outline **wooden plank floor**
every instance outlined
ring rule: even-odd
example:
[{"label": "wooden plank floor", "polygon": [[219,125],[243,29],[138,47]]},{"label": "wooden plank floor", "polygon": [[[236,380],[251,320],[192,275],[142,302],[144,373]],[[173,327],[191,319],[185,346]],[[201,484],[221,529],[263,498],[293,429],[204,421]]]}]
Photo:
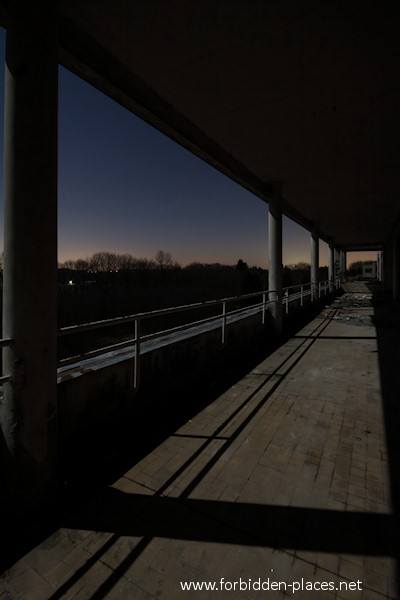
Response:
[{"label": "wooden plank floor", "polygon": [[[0,579],[0,600],[116,599],[189,598],[364,598],[370,600],[399,599],[397,585],[399,548],[398,485],[395,475],[400,457],[398,437],[399,413],[399,339],[397,323],[382,315],[375,326],[367,296],[352,295],[342,297],[216,400],[80,510],[70,516],[56,532],[11,567]],[[192,582],[204,589],[182,590]],[[204,585],[216,585],[213,592]]]}]

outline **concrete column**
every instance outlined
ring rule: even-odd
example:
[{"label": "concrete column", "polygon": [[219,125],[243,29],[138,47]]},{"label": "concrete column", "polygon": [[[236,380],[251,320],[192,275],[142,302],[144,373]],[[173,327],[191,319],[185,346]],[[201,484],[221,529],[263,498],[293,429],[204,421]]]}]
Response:
[{"label": "concrete column", "polygon": [[344,280],[346,275],[347,261],[347,254],[344,250],[340,250],[340,278],[342,281]]},{"label": "concrete column", "polygon": [[0,403],[0,421],[3,439],[2,454],[5,498],[11,508],[21,515],[29,513],[45,503],[54,494],[56,477],[56,400],[57,394],[56,371],[57,292],[57,127],[58,75],[58,28],[57,1],[45,0],[38,3],[27,0],[14,0],[9,3],[6,54],[4,143],[4,253],[3,336],[13,340],[12,346],[3,350],[3,370],[5,375],[14,374],[13,382],[4,384],[4,401]]},{"label": "concrete column", "polygon": [[312,296],[314,301],[318,301],[318,280],[319,258],[319,238],[317,232],[313,231],[311,234],[311,278]]},{"label": "concrete column", "polygon": [[383,255],[383,284],[385,293],[389,294],[393,293],[393,252],[394,248],[393,239],[387,240],[384,246]]},{"label": "concrete column", "polygon": [[336,247],[334,251],[335,269],[335,281],[338,279],[340,279],[340,250],[337,250]]},{"label": "concrete column", "polygon": [[340,278],[340,251],[335,248],[334,251],[334,261],[335,265],[334,269],[335,276],[335,280]]},{"label": "concrete column", "polygon": [[383,253],[380,249],[377,254],[377,278],[379,282],[382,282],[383,276]]},{"label": "concrete column", "polygon": [[268,288],[273,291],[268,298],[273,301],[270,309],[274,320],[275,332],[278,336],[282,330],[282,185],[279,183],[274,183],[272,187],[272,193],[269,202],[268,237],[269,251],[269,273]]},{"label": "concrete column", "polygon": [[328,271],[329,285],[330,291],[333,291],[334,287],[335,271],[335,263],[334,248],[333,244],[329,244],[329,262]]}]

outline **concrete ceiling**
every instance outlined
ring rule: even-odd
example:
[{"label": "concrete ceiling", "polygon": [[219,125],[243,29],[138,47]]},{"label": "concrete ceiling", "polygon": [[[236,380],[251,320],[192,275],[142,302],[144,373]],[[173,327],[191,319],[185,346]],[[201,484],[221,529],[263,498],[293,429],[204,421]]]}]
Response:
[{"label": "concrete ceiling", "polygon": [[318,226],[322,238],[345,248],[377,248],[388,238],[400,216],[400,80],[400,2],[388,0],[212,0],[60,0],[60,63],[68,68],[267,201],[270,182],[283,182],[285,214],[307,227]]}]

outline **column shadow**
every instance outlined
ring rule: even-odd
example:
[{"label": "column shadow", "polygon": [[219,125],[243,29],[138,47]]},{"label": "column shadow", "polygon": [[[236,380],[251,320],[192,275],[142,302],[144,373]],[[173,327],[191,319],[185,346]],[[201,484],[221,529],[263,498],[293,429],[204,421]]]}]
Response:
[{"label": "column shadow", "polygon": [[[393,509],[393,528],[399,538],[400,536],[400,408],[400,305],[379,293],[375,293],[373,297],[374,313],[373,321],[376,328],[379,364],[387,447],[390,476],[391,496],[391,501]],[[395,557],[397,561],[397,583],[399,589],[400,581],[400,557],[399,548],[397,548]]]},{"label": "column shadow", "polygon": [[[400,366],[400,354],[394,351],[399,344],[398,333],[394,337],[381,329],[393,330],[393,322],[388,328],[386,322],[382,324],[383,317],[376,316],[377,324],[379,360],[382,367],[381,374],[393,499],[393,514],[330,510],[305,507],[283,506],[203,500],[188,497],[198,482],[208,471],[229,445],[230,441],[222,448],[178,498],[165,497],[166,484],[152,495],[129,494],[109,487],[89,510],[77,515],[65,523],[68,528],[110,532],[112,536],[84,566],[52,596],[51,600],[57,600],[122,536],[140,537],[136,547],[123,559],[110,577],[100,585],[91,600],[102,600],[151,542],[156,537],[214,543],[234,544],[281,549],[294,554],[298,550],[325,552],[339,554],[355,554],[399,558],[400,554],[399,522],[399,502],[400,486],[396,480],[396,473],[400,452],[399,420],[400,412],[398,405],[399,388],[396,376],[397,372],[391,370],[395,365]],[[305,354],[318,336],[322,336],[329,319],[307,338],[310,343],[302,349],[301,356]],[[233,440],[269,397],[269,392],[231,436]],[[291,365],[281,377],[287,376],[291,369]]]}]

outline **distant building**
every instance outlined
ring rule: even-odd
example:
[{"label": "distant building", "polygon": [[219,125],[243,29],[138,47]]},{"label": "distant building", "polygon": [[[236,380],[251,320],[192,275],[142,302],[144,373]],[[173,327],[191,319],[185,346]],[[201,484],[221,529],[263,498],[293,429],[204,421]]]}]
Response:
[{"label": "distant building", "polygon": [[377,262],[375,261],[368,261],[370,262],[365,262],[362,267],[362,276],[363,278],[367,278],[376,279],[377,277]]}]

